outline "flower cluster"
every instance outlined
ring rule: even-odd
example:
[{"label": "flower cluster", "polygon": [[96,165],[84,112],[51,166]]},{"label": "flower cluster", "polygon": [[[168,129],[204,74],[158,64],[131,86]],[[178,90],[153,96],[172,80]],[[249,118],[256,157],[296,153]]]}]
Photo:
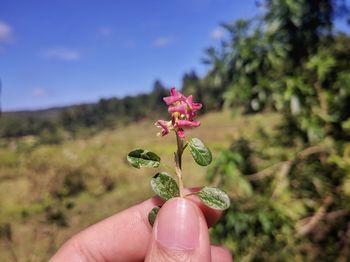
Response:
[{"label": "flower cluster", "polygon": [[184,129],[189,128],[198,127],[200,124],[200,122],[195,120],[196,114],[195,112],[202,108],[202,104],[198,103],[194,103],[192,95],[187,97],[180,93],[175,88],[171,88],[170,94],[172,95],[162,98],[168,106],[168,112],[171,113],[171,121],[159,120],[154,124],[158,127],[163,131],[157,134],[164,136],[168,134],[173,129],[181,139],[185,137]]}]

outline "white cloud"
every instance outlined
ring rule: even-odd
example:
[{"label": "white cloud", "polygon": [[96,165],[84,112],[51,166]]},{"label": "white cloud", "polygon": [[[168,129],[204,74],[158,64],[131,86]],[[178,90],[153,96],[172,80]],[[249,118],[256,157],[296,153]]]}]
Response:
[{"label": "white cloud", "polygon": [[110,37],[113,33],[113,31],[111,27],[106,26],[102,26],[98,28],[97,27],[97,31],[99,35],[106,37]]},{"label": "white cloud", "polygon": [[154,42],[153,43],[154,46],[157,47],[164,47],[169,45],[173,43],[174,42],[174,38],[170,36],[163,36],[156,38]]},{"label": "white cloud", "polygon": [[43,97],[47,95],[47,90],[41,87],[37,87],[33,89],[32,94],[35,97]]},{"label": "white cloud", "polygon": [[223,29],[224,28],[217,27],[219,28],[216,28],[212,31],[211,31],[210,35],[213,40],[219,40],[223,39],[225,32]]},{"label": "white cloud", "polygon": [[43,54],[44,56],[45,57],[51,59],[63,60],[68,61],[75,61],[80,59],[81,58],[81,54],[79,51],[63,48],[54,48],[46,50]]},{"label": "white cloud", "polygon": [[12,27],[4,22],[0,21],[0,42],[11,42],[13,39],[13,31]]}]

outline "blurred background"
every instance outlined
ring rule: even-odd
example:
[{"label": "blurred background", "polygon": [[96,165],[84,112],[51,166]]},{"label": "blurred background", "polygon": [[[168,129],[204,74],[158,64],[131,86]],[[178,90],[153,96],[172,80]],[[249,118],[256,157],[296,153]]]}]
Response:
[{"label": "blurred background", "polygon": [[225,189],[233,202],[217,226],[210,230],[212,242],[226,245],[232,250],[236,261],[350,261],[350,17],[348,0],[251,0],[231,1],[227,0],[125,1],[4,1],[0,5],[0,68],[1,91],[0,142],[0,261],[47,261],[65,240],[89,225],[151,196],[149,180],[154,171],[131,169],[126,162],[125,155],[135,147],[147,148],[161,155],[166,163],[172,166],[172,153],[175,149],[175,138],[170,136],[159,138],[153,123],[158,119],[167,117],[167,110],[162,99],[173,85],[204,105],[200,118],[202,127],[189,131],[187,137],[197,136],[213,150],[214,162],[207,168],[194,166],[188,153],[183,157],[186,186],[214,185]]}]

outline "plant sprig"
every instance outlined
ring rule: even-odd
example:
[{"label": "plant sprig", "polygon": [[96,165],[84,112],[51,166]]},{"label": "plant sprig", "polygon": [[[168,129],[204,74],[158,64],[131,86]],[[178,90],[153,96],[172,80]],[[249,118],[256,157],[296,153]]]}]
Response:
[{"label": "plant sprig", "polygon": [[[185,189],[183,181],[182,164],[182,155],[188,147],[195,162],[201,166],[208,166],[212,161],[212,154],[209,148],[198,138],[193,138],[188,141],[184,141],[185,135],[185,129],[197,127],[200,125],[200,122],[195,120],[196,114],[195,112],[201,108],[201,104],[193,102],[192,96],[187,97],[172,88],[171,91],[171,96],[162,98],[168,104],[168,110],[171,114],[171,121],[157,120],[156,125],[162,130],[158,135],[164,136],[173,131],[176,135],[177,149],[174,153],[175,169],[175,173],[177,181],[169,174],[164,172],[160,172],[154,175],[151,180],[151,188],[157,195],[166,201],[175,197],[187,197],[191,195],[197,195],[204,204],[213,209],[224,210],[230,207],[230,200],[227,194],[220,189],[206,186],[200,190],[189,194],[185,194]],[[158,168],[162,159],[155,153],[151,151],[143,149],[136,149],[127,154],[127,161],[134,167],[138,169],[142,167],[153,168]],[[154,223],[156,216],[161,207],[154,207],[150,212],[148,218],[151,225]]]}]

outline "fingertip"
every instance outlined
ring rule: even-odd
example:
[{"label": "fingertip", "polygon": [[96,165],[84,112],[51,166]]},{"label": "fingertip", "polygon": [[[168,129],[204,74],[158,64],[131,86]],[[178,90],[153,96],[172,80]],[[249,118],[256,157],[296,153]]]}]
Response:
[{"label": "fingertip", "polygon": [[198,244],[200,232],[199,223],[200,225],[200,218],[196,209],[196,206],[186,199],[182,198],[174,198],[166,202],[158,214],[156,219],[156,223],[154,226],[156,234],[155,239],[163,245],[170,249],[174,248],[177,249],[195,249]]},{"label": "fingertip", "polygon": [[222,246],[211,245],[211,261],[214,262],[231,262],[233,261],[233,257],[230,251],[226,248]]},{"label": "fingertip", "polygon": [[204,215],[198,206],[187,198],[173,198],[165,203],[158,214],[153,228],[151,241],[145,261],[204,261],[202,262],[210,261],[210,245],[207,224]]}]

